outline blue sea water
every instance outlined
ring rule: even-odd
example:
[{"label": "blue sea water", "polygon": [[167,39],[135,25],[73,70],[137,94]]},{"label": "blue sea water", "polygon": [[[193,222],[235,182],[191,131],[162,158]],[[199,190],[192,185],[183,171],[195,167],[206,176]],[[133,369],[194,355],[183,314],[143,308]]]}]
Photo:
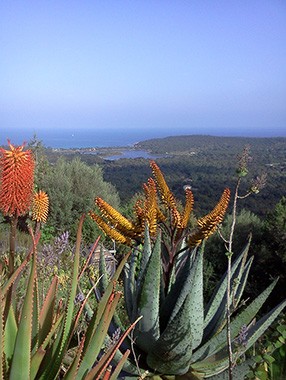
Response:
[{"label": "blue sea water", "polygon": [[143,130],[105,129],[57,129],[59,130],[48,129],[30,130],[26,129],[16,130],[10,129],[1,132],[0,141],[0,145],[6,144],[9,137],[11,143],[18,145],[31,140],[34,135],[47,147],[58,148],[74,148],[97,147],[126,147],[134,145],[137,142],[152,138],[163,137],[177,134],[176,132],[172,133],[162,130]]},{"label": "blue sea water", "polygon": [[255,133],[250,130],[243,133],[241,131],[231,132],[231,130],[221,130],[205,131],[206,132],[190,129],[171,129],[141,128],[127,129],[121,128],[113,129],[93,128],[95,129],[80,128],[76,129],[72,128],[66,128],[58,129],[52,128],[48,129],[40,128],[38,130],[25,128],[19,129],[7,128],[9,129],[0,129],[0,145],[6,145],[8,137],[12,144],[19,145],[24,142],[29,142],[35,134],[38,139],[47,147],[58,148],[77,148],[100,147],[125,147],[132,146],[137,142],[154,138],[161,138],[169,136],[200,134],[207,134],[219,136],[235,136],[264,137],[285,136],[285,131],[270,131],[266,133]]}]

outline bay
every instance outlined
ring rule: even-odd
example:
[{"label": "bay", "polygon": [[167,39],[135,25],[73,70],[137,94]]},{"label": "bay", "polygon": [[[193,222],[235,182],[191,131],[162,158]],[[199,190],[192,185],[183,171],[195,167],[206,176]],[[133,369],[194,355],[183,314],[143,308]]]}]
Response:
[{"label": "bay", "polygon": [[121,159],[132,159],[139,158],[150,159],[154,159],[162,157],[165,157],[165,155],[158,155],[152,154],[145,150],[122,150],[121,154],[120,154],[109,156],[104,157],[105,160],[113,161]]}]

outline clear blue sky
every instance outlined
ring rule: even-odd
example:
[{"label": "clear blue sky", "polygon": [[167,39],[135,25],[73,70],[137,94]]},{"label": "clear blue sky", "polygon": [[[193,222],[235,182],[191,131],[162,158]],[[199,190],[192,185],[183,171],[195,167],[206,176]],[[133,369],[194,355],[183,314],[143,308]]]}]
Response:
[{"label": "clear blue sky", "polygon": [[11,129],[32,128],[36,131],[46,128],[56,129],[63,128],[160,128],[167,131],[184,130],[189,133],[200,133],[238,135],[286,135],[286,0],[233,1],[229,0],[184,0],[112,1],[104,0],[80,1],[66,0],[35,1],[5,0],[0,2],[0,119],[1,139]]}]

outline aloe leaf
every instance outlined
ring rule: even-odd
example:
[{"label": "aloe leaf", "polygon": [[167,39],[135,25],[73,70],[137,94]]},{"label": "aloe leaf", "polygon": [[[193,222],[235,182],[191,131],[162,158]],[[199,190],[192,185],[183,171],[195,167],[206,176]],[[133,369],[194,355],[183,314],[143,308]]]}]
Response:
[{"label": "aloe leaf", "polygon": [[189,313],[190,325],[192,336],[192,349],[197,348],[200,344],[202,340],[204,328],[204,313],[203,290],[203,252],[199,252],[193,265],[191,273],[192,279],[193,279],[192,284],[188,298],[188,305]]},{"label": "aloe leaf", "polygon": [[128,259],[131,253],[127,253],[122,259],[118,266],[118,267],[109,284],[98,305],[96,311],[93,315],[90,321],[87,329],[84,348],[84,352],[87,350],[91,339],[94,334],[97,327],[100,321],[105,310],[107,304],[111,295],[114,290],[114,285],[117,281],[122,271],[124,266]]},{"label": "aloe leaf", "polygon": [[78,228],[77,235],[75,251],[74,258],[74,262],[72,278],[71,289],[67,307],[67,309],[65,321],[65,325],[63,333],[62,341],[62,345],[61,349],[64,350],[70,338],[70,333],[72,325],[74,306],[74,302],[76,295],[77,290],[79,266],[80,252],[81,239],[82,231],[82,227],[84,219],[84,214],[80,220]]},{"label": "aloe leaf", "polygon": [[[122,358],[124,352],[128,350],[133,351],[133,355],[134,353],[135,347],[133,346],[132,348],[132,337],[128,336],[120,345],[116,351],[112,360],[112,361],[115,365],[119,363]],[[138,368],[129,360],[127,360],[124,364],[124,372],[136,375],[138,374]],[[104,345],[105,347],[109,347],[113,344],[113,340],[112,337],[108,331],[108,336],[107,334],[104,341]],[[139,354],[138,353],[138,349],[136,349],[136,355],[141,355]]]},{"label": "aloe leaf", "polygon": [[83,352],[83,356],[78,372],[78,378],[82,379],[84,375],[90,370],[94,363],[102,347],[107,331],[120,297],[120,293],[113,293],[111,296],[102,316],[94,333],[89,342],[88,349]]},{"label": "aloe leaf", "polygon": [[[191,268],[185,283],[183,286],[180,297],[185,297],[185,304],[186,314],[188,310],[187,318],[189,322],[192,340],[192,350],[199,346],[202,340],[203,334],[204,315],[203,292],[203,252],[201,251],[195,256],[194,261],[192,256],[190,259],[193,262]],[[181,300],[180,299],[178,304],[175,304],[174,311],[174,315],[172,314],[170,318],[170,322],[174,318],[177,312],[176,310],[180,304]],[[166,328],[166,330],[168,329],[169,323]]]},{"label": "aloe leaf", "polygon": [[35,246],[37,246],[40,236],[40,234],[37,234],[34,240],[34,243],[26,257],[20,265],[13,273],[9,278],[6,283],[2,286],[2,297],[4,297],[17,278],[21,272],[25,267],[30,260],[32,256]]},{"label": "aloe leaf", "polygon": [[[193,284],[195,287],[193,278],[194,274],[193,266],[195,261],[202,259],[198,257],[203,253],[196,250],[196,249],[191,252],[189,250],[189,254],[183,266],[179,272],[174,283],[166,297],[164,303],[161,308],[160,312],[161,318],[161,330],[164,331],[164,329],[170,320],[174,318],[176,314],[181,307],[190,291],[191,291]],[[196,302],[202,302],[200,300]],[[196,282],[198,279],[196,277]]]},{"label": "aloe leaf", "polygon": [[189,294],[172,320],[171,319],[166,328],[151,350],[147,355],[147,364],[157,372],[165,374],[180,375],[185,374],[188,370],[190,361],[192,354],[192,337],[189,314]]},{"label": "aloe leaf", "polygon": [[31,350],[31,354],[35,353],[38,348],[39,338],[39,308],[38,291],[37,276],[37,272],[36,274],[34,284],[33,303],[32,324],[32,329]]},{"label": "aloe leaf", "polygon": [[139,253],[137,249],[134,249],[130,257],[130,263],[126,263],[124,270],[124,297],[126,308],[127,313],[130,321],[133,321],[135,317],[134,312],[135,314],[137,302],[136,297],[136,290],[135,285],[136,279],[136,271],[139,257]]},{"label": "aloe leaf", "polygon": [[45,356],[46,352],[42,347],[39,347],[38,349],[33,356],[32,360],[31,361],[30,380],[34,380],[36,377],[38,373],[39,368]]},{"label": "aloe leaf", "polygon": [[21,378],[26,379],[30,379],[31,342],[32,328],[33,301],[33,297],[34,287],[36,275],[36,257],[35,246],[34,251],[32,262],[31,272],[29,278],[20,321],[17,336],[16,338],[14,351],[11,364],[10,380],[17,380]]},{"label": "aloe leaf", "polygon": [[39,345],[41,345],[51,329],[53,322],[54,310],[56,295],[57,288],[58,282],[58,278],[54,277],[50,286],[39,315]]},{"label": "aloe leaf", "polygon": [[234,302],[234,310],[237,308],[240,301],[246,285],[249,273],[250,270],[253,262],[254,256],[252,256],[247,262],[244,268],[243,273],[241,277],[239,282],[238,282],[237,286],[233,291],[233,297],[232,295]]},{"label": "aloe leaf", "polygon": [[[232,299],[231,310],[232,314],[237,308],[245,287],[248,277],[252,262],[254,261],[252,256],[243,267],[244,261],[243,259],[241,263],[232,276],[230,285],[232,290],[231,295]],[[205,326],[204,335],[205,340],[216,334],[224,328],[226,324],[226,290],[225,294],[217,310],[217,312],[213,318],[207,326]]]},{"label": "aloe leaf", "polygon": [[[233,380],[240,380],[244,379],[247,374],[248,374],[250,370],[250,366],[253,365],[253,359],[247,359],[247,360],[235,366],[233,370]],[[223,372],[221,372],[217,375],[213,375],[205,377],[211,380],[229,380],[229,374],[227,370]]]},{"label": "aloe leaf", "polygon": [[213,360],[213,358],[211,358],[212,360],[201,361],[197,363],[192,364],[191,366],[191,370],[201,373],[204,379],[207,378],[217,375],[221,373],[227,369],[229,364],[228,357],[225,358],[220,360]]},{"label": "aloe leaf", "polygon": [[[270,284],[257,298],[253,301],[239,314],[234,318],[230,325],[231,331],[231,335],[234,339],[238,335],[242,326],[245,325],[247,326],[253,320],[260,309],[272,291],[278,280],[278,279]],[[203,359],[214,354],[224,348],[226,344],[226,328],[225,328],[216,335],[209,339],[206,343],[193,353],[192,359],[192,363]]]},{"label": "aloe leaf", "polygon": [[245,349],[246,349],[250,348],[265,331],[283,310],[285,308],[286,304],[286,300],[284,300],[267,314],[258,321],[255,325],[250,328],[248,332],[247,343]]},{"label": "aloe leaf", "polygon": [[143,317],[135,327],[136,341],[139,347],[146,351],[149,351],[160,335],[159,322],[159,303],[160,295],[161,273],[161,237],[159,233],[157,238],[149,261],[142,282],[141,292],[139,296],[137,309],[137,315]]},{"label": "aloe leaf", "polygon": [[[50,331],[47,335],[43,343],[38,349],[36,353],[32,356],[31,361],[31,380],[37,376],[37,378],[43,378],[39,376],[41,375],[38,371],[43,360],[45,360],[45,364],[46,363],[50,364],[50,361],[53,356],[53,350],[54,352],[57,350],[51,348],[47,350],[48,346],[51,342],[52,338],[56,332],[63,319],[63,315],[61,315],[53,325]],[[60,338],[61,334],[58,334],[58,344],[54,345],[54,347],[59,347]]]},{"label": "aloe leaf", "polygon": [[203,253],[199,252],[193,265],[191,275],[193,279],[192,284],[188,298],[189,299],[188,306],[189,310],[190,326],[192,334],[192,350],[196,349],[201,343],[203,335],[204,329],[204,311],[203,280]]},{"label": "aloe leaf", "polygon": [[[164,331],[169,321],[172,314],[174,315],[182,305],[185,299],[187,294],[187,290],[183,291],[186,286],[186,282],[189,280],[190,283],[190,273],[192,262],[190,255],[189,255],[184,265],[170,289],[167,295],[166,295],[164,303],[161,306],[160,312],[161,320],[161,330]],[[176,305],[176,310],[174,309]]]},{"label": "aloe leaf", "polygon": [[[136,287],[137,292],[136,297],[137,300],[141,292],[142,280],[144,278],[147,265],[151,256],[152,252],[152,248],[151,239],[150,237],[148,225],[146,225],[145,229],[143,250],[141,253],[141,258],[139,266],[138,277]],[[139,249],[139,247],[138,247],[134,249]]]},{"label": "aloe leaf", "polygon": [[[286,306],[286,300],[278,305],[251,327],[249,328],[247,336],[247,340],[245,345],[240,345],[237,347],[233,346],[233,353],[236,349],[235,355],[236,353],[237,357],[242,356],[245,352],[248,349],[259,339],[266,330],[277,317]],[[226,349],[222,349],[221,352],[215,352],[205,360],[192,364],[192,368],[193,368],[197,371],[203,371],[205,378],[206,378],[219,373],[228,368],[229,361],[228,354]],[[218,361],[217,358],[221,358]]]},{"label": "aloe leaf", "polygon": [[123,355],[119,362],[116,366],[111,375],[110,380],[117,380],[119,377],[120,373],[122,370],[125,364],[130,353],[130,350],[127,350]]},{"label": "aloe leaf", "polygon": [[4,330],[5,335],[4,344],[4,351],[6,360],[6,364],[8,368],[8,363],[10,363],[13,355],[18,329],[18,328],[13,307],[11,304],[8,314]]},{"label": "aloe leaf", "polygon": [[[140,316],[135,322],[131,324],[121,336],[119,340],[112,346],[110,348],[100,359],[98,362],[91,370],[85,378],[85,380],[92,380],[95,378],[100,378],[107,369],[124,340],[130,332],[135,326],[141,318]],[[118,364],[120,363],[120,367],[124,365],[131,350],[127,350],[124,355],[122,355],[120,360]],[[127,351],[128,355],[125,355]]]},{"label": "aloe leaf", "polygon": [[24,260],[20,265],[13,273],[9,278],[5,284],[3,284],[2,289],[2,297],[4,297],[17,278],[21,272],[25,267],[28,263],[31,258],[32,254],[31,250]]},{"label": "aloe leaf", "polygon": [[[123,366],[123,370],[127,373],[133,375],[138,376],[138,368],[128,359],[124,362]],[[113,358],[113,362],[116,366],[121,361],[124,354],[118,349],[115,353],[114,357]],[[128,348],[126,351],[130,351]]]},{"label": "aloe leaf", "polygon": [[83,349],[84,345],[84,337],[81,341],[79,346],[75,357],[72,363],[66,373],[64,377],[65,380],[74,380],[76,377],[78,370],[80,362]]},{"label": "aloe leaf", "polygon": [[66,311],[65,318],[61,333],[58,336],[53,346],[53,358],[51,358],[49,365],[45,369],[43,374],[44,378],[48,375],[51,377],[55,377],[59,371],[66,348],[67,349],[71,336],[73,318],[74,304],[74,300],[76,296],[79,267],[80,248],[82,231],[82,227],[84,219],[84,214],[80,220],[78,228],[74,258],[74,262],[72,278],[71,288]]},{"label": "aloe leaf", "polygon": [[[221,325],[221,321],[224,319],[226,307],[227,276],[227,271],[222,278],[215,291],[214,291],[213,295],[206,308],[206,311],[204,324],[205,328],[204,335],[204,340],[211,334],[217,331],[218,327]],[[231,285],[234,285],[234,281],[239,283],[241,279],[240,276],[243,272],[241,270],[244,266],[246,256],[247,256],[250,244],[250,240],[237,258],[232,265],[231,274]]]}]

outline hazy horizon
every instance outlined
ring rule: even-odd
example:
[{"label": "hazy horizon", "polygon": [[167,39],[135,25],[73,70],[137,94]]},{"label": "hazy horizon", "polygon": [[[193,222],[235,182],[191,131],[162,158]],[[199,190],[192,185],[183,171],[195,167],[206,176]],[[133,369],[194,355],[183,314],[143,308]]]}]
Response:
[{"label": "hazy horizon", "polygon": [[50,129],[43,129],[36,131],[32,129],[17,129],[6,131],[5,135],[1,135],[0,145],[6,145],[9,138],[11,143],[16,145],[20,145],[24,142],[28,142],[32,139],[34,135],[47,147],[58,148],[73,148],[98,147],[131,146],[138,142],[155,138],[163,138],[171,136],[192,135],[214,136],[221,137],[234,137],[255,138],[275,138],[279,137],[286,138],[286,134],[275,134],[271,133],[267,134],[253,134],[250,129],[247,133],[243,134],[237,131],[237,134],[231,134],[226,130],[222,133],[210,133],[185,129],[168,131],[163,129],[128,130],[120,129],[107,130],[103,129],[71,129],[65,128],[54,131]]}]

